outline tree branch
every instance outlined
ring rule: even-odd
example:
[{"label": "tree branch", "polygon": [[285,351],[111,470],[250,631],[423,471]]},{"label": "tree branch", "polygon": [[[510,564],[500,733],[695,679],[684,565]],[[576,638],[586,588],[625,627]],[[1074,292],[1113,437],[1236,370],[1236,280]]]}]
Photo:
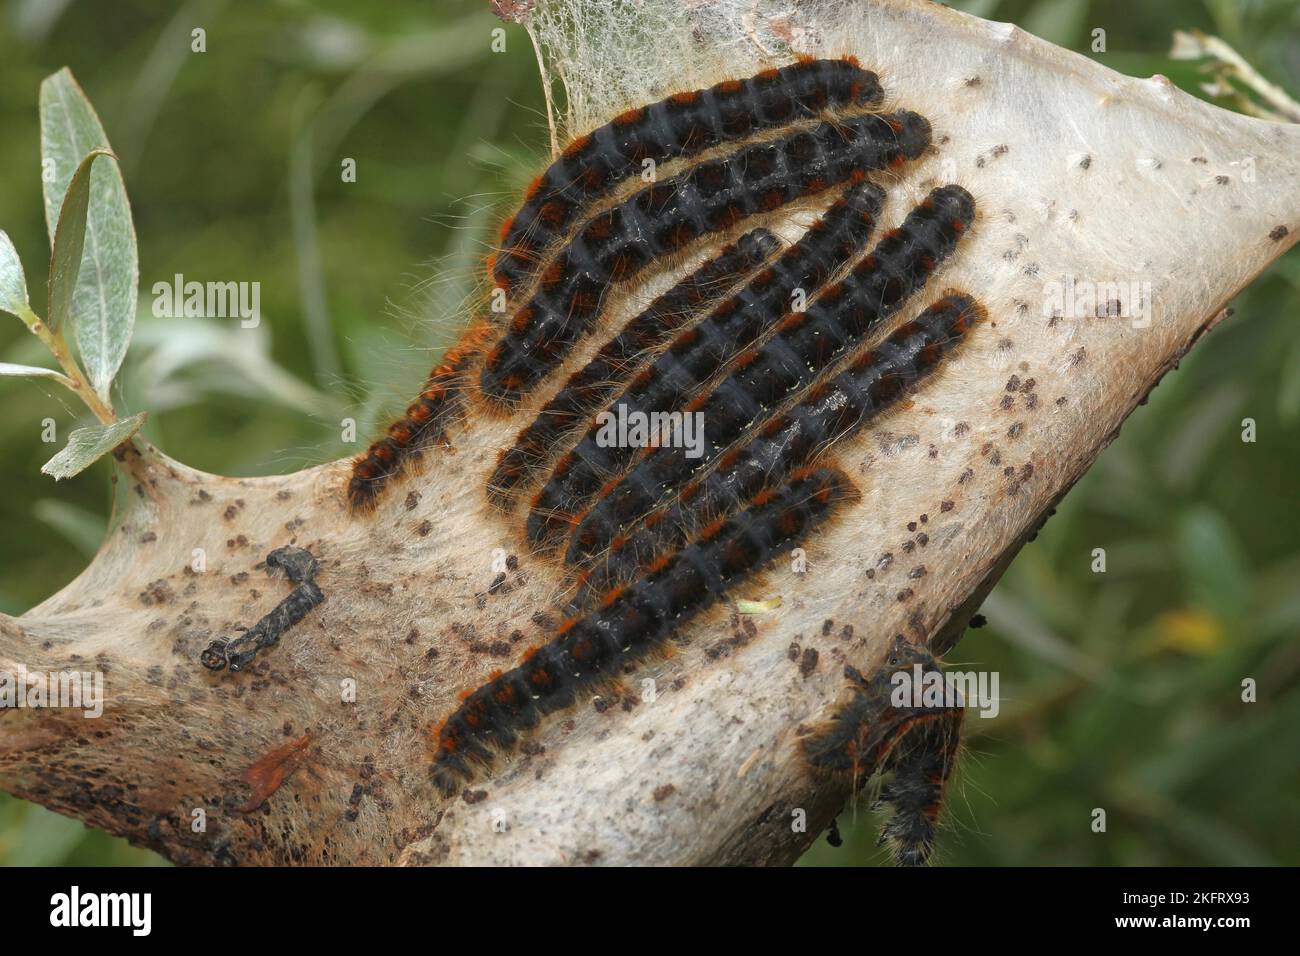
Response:
[{"label": "tree branch", "polygon": [[[1162,78],[1132,80],[1015,30],[916,2],[876,2],[849,21],[836,4],[808,4],[799,22],[725,18],[749,2],[696,8],[669,0],[634,7],[660,31],[582,21],[580,5],[539,4],[534,25],[552,57],[577,63],[596,42],[603,60],[638,66],[599,90],[570,91],[571,127],[608,118],[625,98],[754,72],[764,65],[749,33],[778,50],[788,35],[825,50],[849,49],[882,74],[896,102],[931,119],[936,149],[898,183],[883,218],[894,221],[929,187],[956,179],[975,194],[981,214],[968,242],[937,281],[976,292],[991,316],[961,355],[907,404],[834,452],[863,494],[807,545],[808,573],[780,566],[743,586],[737,598],[783,597],[779,609],[744,617],[718,606],[682,630],[677,654],[653,661],[543,725],[526,746],[455,798],[443,799],[428,780],[433,728],[469,690],[554,633],[565,581],[555,561],[525,551],[516,520],[487,504],[483,481],[524,416],[500,419],[474,411],[366,516],[345,508],[346,461],[280,477],[238,480],[197,473],[152,450],[120,449],[121,503],[109,540],[80,578],[20,619],[0,618],[0,671],[103,670],[108,698],[100,720],[62,709],[0,710],[0,776],[6,789],[189,863],[614,864],[792,862],[848,798],[848,781],[818,779],[801,761],[798,741],[844,695],[843,665],[871,668],[896,633],[948,648],[1009,561],[1158,381],[1219,317],[1233,295],[1294,242],[1300,222],[1300,132],[1227,113],[1183,95]],[[296,586],[265,563],[285,545],[310,551],[322,600],[294,620],[240,672],[203,668],[201,652],[269,615]],[[1071,278],[1090,283],[1147,282],[1149,321],[1052,309],[1052,283]],[[492,565],[495,548],[516,556],[502,578]],[[555,24],[567,15],[591,32],[566,35]],[[688,18],[709,15],[702,48]],[[662,41],[652,55],[640,47],[648,32]],[[689,59],[672,55],[676,43],[696,49]]]}]

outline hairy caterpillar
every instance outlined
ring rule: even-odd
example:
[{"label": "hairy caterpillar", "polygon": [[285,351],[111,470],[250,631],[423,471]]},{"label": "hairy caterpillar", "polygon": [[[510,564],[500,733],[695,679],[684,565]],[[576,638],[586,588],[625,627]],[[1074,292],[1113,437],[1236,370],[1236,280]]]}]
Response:
[{"label": "hairy caterpillar", "polygon": [[705,439],[700,458],[689,458],[683,448],[659,448],[650,453],[615,486],[600,497],[574,530],[565,560],[578,565],[608,547],[620,530],[652,511],[668,489],[677,488],[756,425],[767,419],[785,398],[805,386],[841,354],[857,344],[917,291],[941,261],[949,256],[975,216],[974,201],[959,185],[937,188],[841,282],[825,290],[806,312],[789,312],[772,337],[754,351],[740,355],[735,370],[712,391],[687,407],[704,413]]},{"label": "hairy caterpillar", "polygon": [[488,354],[481,377],[482,394],[497,403],[512,404],[555,369],[601,313],[608,287],[632,278],[651,263],[681,251],[702,237],[730,229],[745,219],[821,193],[833,186],[916,158],[930,143],[929,123],[914,113],[901,112],[893,114],[868,114],[824,124],[699,163],[678,176],[646,187],[585,223],[542,272],[534,295],[513,314],[502,337]]},{"label": "hairy caterpillar", "polygon": [[827,518],[836,502],[855,494],[851,481],[834,469],[799,471],[778,488],[755,497],[749,509],[702,532],[696,541],[650,566],[641,580],[606,593],[597,610],[563,623],[555,640],[535,650],[521,665],[494,678],[468,696],[437,732],[437,750],[432,771],[434,782],[448,795],[472,774],[473,765],[491,761],[491,747],[511,747],[519,730],[535,726],[541,716],[572,704],[577,691],[616,674],[625,662],[641,658],[663,645],[677,627],[724,596],[733,584],[754,572],[791,547]]},{"label": "hairy caterpillar", "polygon": [[490,325],[482,322],[469,330],[456,345],[446,352],[442,361],[430,374],[423,389],[398,421],[389,426],[385,437],[375,442],[354,461],[347,492],[348,501],[354,509],[362,510],[371,506],[390,479],[399,474],[406,463],[441,437],[449,421],[462,407],[469,373],[482,348],[494,332]]},{"label": "hairy caterpillar", "polygon": [[661,162],[696,155],[707,149],[814,116],[824,111],[853,107],[868,108],[879,104],[883,94],[877,77],[848,57],[838,60],[805,58],[745,80],[728,80],[707,89],[678,93],[661,101],[629,111],[588,134],[572,141],[558,160],[533,182],[519,211],[501,227],[502,243],[491,269],[495,283],[509,294],[524,284],[568,226],[619,183],[640,173],[643,161]]},{"label": "hairy caterpillar", "polygon": [[[504,506],[526,482],[543,486],[529,509],[501,511],[534,543],[570,533],[564,562],[583,567],[569,619],[557,628],[514,668],[487,676],[437,728],[430,779],[450,796],[528,728],[665,647],[677,630],[781,554],[809,539],[857,489],[843,473],[817,457],[891,407],[963,340],[984,312],[969,295],[951,291],[910,322],[872,344],[875,331],[926,283],[975,220],[974,201],[959,185],[941,186],[866,252],[885,194],[869,174],[915,160],[930,144],[930,123],[918,114],[868,112],[882,97],[875,77],[848,61],[808,61],[629,112],[577,143],[531,189],[521,212],[503,229],[503,247],[492,268],[501,287],[526,299],[503,329],[482,322],[451,350],[401,420],[355,462],[346,493],[355,510],[371,504],[403,467],[444,436],[471,393],[508,408],[565,364],[569,352],[602,320],[608,290],[713,237],[718,251],[699,245],[703,261],[614,333],[556,390],[489,470],[486,494]],[[854,695],[803,745],[809,768],[825,773],[891,773],[881,798],[894,809],[883,834],[901,863],[925,862],[956,749],[960,712],[887,707],[877,673],[868,678],[847,667]],[[696,462],[672,447],[606,449],[592,444],[588,417],[611,404],[648,411],[679,410],[705,413],[704,455]],[[722,245],[741,221],[844,186],[800,239],[778,256],[779,241],[763,225]],[[675,177],[638,190],[617,191],[642,158],[691,158]],[[794,292],[804,292],[808,308],[794,306]]]},{"label": "hairy caterpillar", "polygon": [[584,591],[597,593],[635,575],[638,568],[662,552],[678,546],[700,526],[735,511],[763,487],[811,461],[817,452],[856,432],[902,398],[908,388],[929,375],[984,317],[983,308],[969,296],[951,291],[910,322],[902,325],[837,376],[813,388],[801,402],[767,423],[757,436],[723,456],[718,466],[703,478],[685,486],[677,499],[650,515],[631,533],[614,536],[610,548],[582,579]]},{"label": "hairy caterpillar", "polygon": [[911,676],[916,665],[925,674],[939,669],[926,647],[906,641],[901,635],[892,640],[883,662],[867,677],[848,665],[844,672],[850,686],[850,697],[827,722],[801,741],[803,755],[815,772],[850,776],[858,789],[876,772],[893,773],[882,789],[879,802],[893,809],[882,831],[879,843],[889,843],[896,864],[919,865],[928,862],[933,846],[936,824],[941,811],[944,789],[955,764],[963,711],[961,707],[903,704],[891,699],[900,673]]},{"label": "hairy caterpillar", "polygon": [[616,393],[622,380],[642,365],[643,357],[672,337],[682,326],[729,292],[735,283],[756,269],[779,247],[779,240],[762,227],[746,233],[676,284],[625,325],[586,366],[574,374],[503,453],[488,485],[493,498],[504,503],[513,489],[535,476],[543,468],[553,447]]},{"label": "hairy caterpillar", "polygon": [[[670,412],[679,408],[694,390],[700,387],[730,359],[788,312],[792,294],[802,288],[807,294],[817,289],[868,240],[885,196],[879,186],[864,183],[850,188],[796,243],[745,287],[696,324],[681,333],[651,365],[639,374],[611,407],[624,406],[633,412]],[[611,474],[616,474],[635,456],[637,448],[600,445],[594,425],[568,455],[533,503],[528,525],[529,538],[536,543],[547,543],[569,528],[568,518],[579,512]]]}]

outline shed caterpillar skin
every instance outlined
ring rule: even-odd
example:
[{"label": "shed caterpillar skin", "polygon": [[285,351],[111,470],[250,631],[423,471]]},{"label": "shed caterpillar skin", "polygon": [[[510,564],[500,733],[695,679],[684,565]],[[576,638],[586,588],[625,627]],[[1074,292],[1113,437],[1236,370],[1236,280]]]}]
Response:
[{"label": "shed caterpillar skin", "polygon": [[[866,183],[851,187],[805,234],[767,269],[696,324],[682,332],[650,366],[636,376],[610,409],[623,405],[631,412],[673,412],[731,358],[777,323],[788,310],[793,292],[800,288],[811,295],[868,241],[884,199],[883,189]],[[535,544],[548,544],[570,529],[571,516],[580,513],[610,475],[618,474],[638,453],[634,447],[604,446],[598,440],[598,426],[592,425],[534,500],[528,523],[528,535]]]},{"label": "shed caterpillar skin", "polygon": [[568,145],[562,157],[533,182],[519,211],[503,225],[501,247],[490,270],[497,285],[510,295],[526,284],[571,223],[621,183],[640,173],[645,159],[658,163],[696,155],[713,147],[813,117],[828,110],[875,107],[884,95],[876,75],[861,68],[853,58],[817,59],[806,57],[779,69],[768,70],[745,80],[727,80],[707,89],[677,93],[661,101],[629,111]]},{"label": "shed caterpillar skin", "polygon": [[610,286],[629,280],[654,262],[676,254],[706,236],[729,230],[744,220],[820,194],[835,185],[915,159],[930,143],[929,123],[915,113],[901,112],[892,114],[868,114],[822,124],[702,162],[675,177],[649,186],[587,221],[542,272],[532,298],[513,313],[503,336],[488,354],[481,376],[481,392],[491,401],[511,407],[558,366],[600,316]]},{"label": "shed caterpillar skin", "polygon": [[959,292],[949,292],[910,322],[905,323],[831,379],[813,388],[801,402],[767,423],[759,433],[721,458],[717,468],[683,488],[678,498],[645,518],[633,532],[615,535],[610,547],[581,579],[583,593],[600,592],[635,575],[639,567],[684,541],[699,527],[736,511],[762,488],[810,462],[819,451],[859,431],[881,413],[896,405],[910,389],[933,372],[984,318],[984,309],[971,297]]},{"label": "shed caterpillar skin", "polygon": [[437,749],[432,772],[436,785],[450,796],[472,775],[474,766],[490,763],[493,749],[512,746],[520,730],[535,726],[541,716],[572,705],[576,692],[617,674],[626,662],[644,657],[663,645],[681,625],[726,595],[730,587],[794,546],[832,513],[835,503],[856,494],[850,479],[832,468],[802,471],[734,517],[710,528],[693,543],[651,565],[640,580],[607,593],[596,610],[563,623],[556,638],[534,651],[521,665],[494,678],[468,696],[437,732]]},{"label": "shed caterpillar skin", "polygon": [[889,843],[895,864],[914,866],[929,862],[946,784],[956,763],[963,707],[897,705],[891,698],[896,673],[912,673],[914,665],[920,665],[923,674],[939,670],[933,657],[926,648],[898,636],[892,642],[881,665],[865,677],[850,665],[844,668],[851,694],[829,720],[800,742],[803,755],[814,772],[850,776],[858,789],[876,772],[893,774],[881,790],[880,803],[892,807],[893,813],[881,832],[879,844]]},{"label": "shed caterpillar skin", "polygon": [[557,444],[603,406],[619,389],[621,381],[641,367],[647,356],[700,313],[725,296],[731,288],[765,261],[781,245],[774,235],[761,227],[746,234],[676,284],[625,325],[586,366],[574,374],[503,453],[489,483],[489,494],[501,505],[509,502],[512,490],[538,476],[544,468]]},{"label": "shed caterpillar skin", "polygon": [[939,264],[950,255],[976,214],[972,197],[958,185],[934,190],[906,219],[900,228],[885,235],[872,252],[850,272],[845,280],[823,291],[805,312],[789,313],[771,338],[753,352],[740,355],[735,370],[712,391],[686,408],[703,413],[705,439],[699,458],[688,458],[684,448],[654,448],[636,467],[598,499],[573,532],[565,560],[581,565],[606,548],[620,531],[656,508],[667,489],[679,487],[755,426],[760,426],[786,398],[812,382],[822,370],[864,339],[921,287]]}]

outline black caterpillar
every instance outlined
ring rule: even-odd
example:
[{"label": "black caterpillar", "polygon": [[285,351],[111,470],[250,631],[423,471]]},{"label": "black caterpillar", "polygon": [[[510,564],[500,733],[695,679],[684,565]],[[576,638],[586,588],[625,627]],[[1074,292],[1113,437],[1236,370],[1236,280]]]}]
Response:
[{"label": "black caterpillar", "polygon": [[850,698],[825,725],[803,740],[802,750],[810,766],[817,772],[851,776],[857,790],[876,772],[890,774],[881,791],[879,804],[893,809],[881,833],[879,844],[888,844],[896,864],[914,866],[929,863],[945,789],[955,764],[963,715],[962,707],[920,706],[892,701],[898,673],[912,676],[917,665],[923,674],[938,672],[937,664],[926,648],[897,637],[892,641],[883,663],[867,678],[848,665],[844,673],[850,684]]},{"label": "black caterpillar", "polygon": [[[795,290],[816,290],[869,239],[884,198],[883,191],[872,183],[852,187],[796,243],[745,287],[696,324],[681,333],[656,361],[634,377],[631,386],[611,405],[639,413],[676,411],[728,361],[787,313]],[[636,448],[600,445],[594,426],[556,468],[552,479],[535,498],[527,527],[530,539],[540,545],[554,540],[557,534],[570,530],[570,522],[610,476],[618,474],[637,452]]]},{"label": "black caterpillar", "polygon": [[584,426],[588,416],[600,409],[618,391],[619,383],[639,368],[649,353],[669,340],[682,326],[725,296],[738,281],[755,271],[779,246],[779,239],[761,227],[742,236],[658,298],[611,339],[589,363],[573,375],[501,457],[489,483],[490,494],[499,502],[508,501],[510,492],[539,473],[547,463],[554,447],[575,428]]},{"label": "black caterpillar", "polygon": [[502,226],[502,245],[490,269],[498,286],[510,292],[522,285],[571,223],[621,182],[640,173],[644,160],[659,162],[696,155],[709,148],[816,116],[824,111],[851,107],[868,108],[879,104],[883,94],[876,75],[862,69],[852,57],[833,60],[805,57],[783,68],[766,71],[746,80],[727,80],[708,89],[681,92],[656,103],[627,111],[589,134],[571,141],[560,159],[533,182],[519,211]]},{"label": "black caterpillar", "polygon": [[[866,251],[885,199],[880,183],[931,147],[929,121],[904,109],[885,114],[879,81],[852,60],[807,60],[632,110],[576,142],[529,189],[523,206],[502,230],[502,247],[489,269],[499,288],[519,300],[504,328],[484,320],[450,353],[404,416],[354,464],[347,491],[353,507],[373,505],[423,451],[454,440],[460,414],[499,413],[525,402],[537,410],[491,469],[485,492],[528,543],[561,554],[577,581],[565,598],[573,612],[558,628],[539,615],[543,641],[513,667],[470,690],[434,733],[432,780],[444,794],[456,793],[547,714],[572,706],[637,662],[666,649],[677,631],[782,554],[811,540],[858,491],[827,457],[839,444],[897,406],[925,377],[935,375],[983,317],[983,308],[969,294],[952,290],[894,331],[884,327],[922,289],[975,223],[975,200],[958,185],[939,187]],[[846,667],[853,694],[801,747],[813,772],[850,775],[856,786],[885,771],[882,800],[894,809],[882,833],[900,863],[926,862],[958,744],[961,708],[892,707],[881,681],[904,660],[935,668],[926,651],[895,641],[890,661],[868,676]],[[617,411],[704,415],[704,438],[698,458],[675,446],[601,447],[591,416]],[[551,393],[532,396],[612,310],[611,290],[680,269],[688,255],[701,262],[620,329],[611,331]],[[772,233],[792,202],[824,195],[821,219],[784,253]],[[638,190],[634,183],[643,161],[683,160],[673,177]],[[541,486],[530,507],[519,502],[517,493],[534,482]],[[753,229],[732,241],[741,223],[753,218]]]},{"label": "black caterpillar", "polygon": [[742,356],[735,371],[691,409],[703,412],[706,438],[701,457],[691,459],[682,448],[661,449],[646,458],[611,490],[601,496],[573,533],[566,558],[569,563],[582,564],[607,547],[621,530],[653,510],[668,490],[679,486],[753,427],[765,421],[783,400],[806,385],[851,346],[860,342],[922,286],[938,264],[948,257],[973,219],[975,206],[968,192],[957,185],[937,189],[907,217],[902,227],[889,233],[844,281],[825,290],[806,312],[789,313],[772,336],[755,352]]},{"label": "black caterpillar", "polygon": [[869,114],[819,126],[698,164],[676,177],[644,188],[625,201],[591,218],[543,270],[533,297],[513,314],[504,335],[488,354],[480,382],[483,394],[497,403],[514,403],[554,369],[599,317],[609,286],[630,279],[651,263],[676,254],[704,236],[728,230],[748,218],[821,193],[833,186],[916,158],[929,143],[929,124],[914,113]]},{"label": "black caterpillar", "polygon": [[811,461],[818,451],[858,431],[879,413],[892,407],[911,386],[928,376],[983,318],[983,308],[969,296],[951,292],[855,361],[847,370],[813,389],[799,404],[768,422],[758,434],[723,457],[718,466],[700,480],[685,486],[675,501],[646,517],[632,533],[614,535],[610,549],[582,580],[584,592],[600,592],[635,575],[639,567],[679,545],[701,527],[740,508],[761,488]]}]

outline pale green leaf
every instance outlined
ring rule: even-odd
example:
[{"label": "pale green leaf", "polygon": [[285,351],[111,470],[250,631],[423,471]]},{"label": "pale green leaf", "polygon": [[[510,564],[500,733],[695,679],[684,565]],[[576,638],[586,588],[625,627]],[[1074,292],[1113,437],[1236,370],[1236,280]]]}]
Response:
[{"label": "pale green leaf", "polygon": [[0,362],[0,376],[29,377],[46,377],[65,382],[67,378],[59,371],[52,369],[4,362]]},{"label": "pale green leaf", "polygon": [[12,847],[6,855],[6,864],[13,866],[52,866],[62,861],[87,834],[87,827],[80,822],[60,815],[41,807],[33,805],[28,808],[21,825],[16,828],[16,838]]},{"label": "pale green leaf", "polygon": [[[96,163],[91,171],[83,256],[72,301],[71,323],[85,373],[100,397],[107,401],[110,384],[125,355],[134,324],[138,290],[138,253],[130,208],[120,171],[115,163]],[[95,149],[112,149],[91,104],[66,68],[43,80],[40,92],[43,183],[46,219],[53,247],[64,198],[82,159]]]},{"label": "pale green leaf", "polygon": [[36,500],[31,507],[33,516],[59,533],[88,558],[96,554],[105,536],[105,520],[103,516],[80,506],[54,498]]},{"label": "pale green leaf", "polygon": [[47,327],[58,333],[70,317],[74,306],[74,298],[83,257],[93,164],[98,157],[105,156],[116,159],[110,151],[95,148],[81,160],[68,187],[58,218],[49,269]]},{"label": "pale green leaf", "polygon": [[20,316],[20,311],[29,309],[29,302],[24,271],[16,250],[5,231],[0,230],[0,309]]},{"label": "pale green leaf", "polygon": [[1181,516],[1175,529],[1176,560],[1181,568],[1189,599],[1194,603],[1216,614],[1223,620],[1235,623],[1243,620],[1247,611],[1251,586],[1251,575],[1248,561],[1232,526],[1222,515],[1206,506],[1195,506]]},{"label": "pale green leaf", "polygon": [[100,458],[134,435],[143,426],[147,413],[143,412],[109,426],[98,424],[77,429],[72,432],[66,446],[41,468],[42,472],[52,476],[57,480],[74,476],[84,470]]},{"label": "pale green leaf", "polygon": [[1277,402],[1279,416],[1284,424],[1290,425],[1300,418],[1300,338],[1296,338],[1284,362],[1278,389]]}]

